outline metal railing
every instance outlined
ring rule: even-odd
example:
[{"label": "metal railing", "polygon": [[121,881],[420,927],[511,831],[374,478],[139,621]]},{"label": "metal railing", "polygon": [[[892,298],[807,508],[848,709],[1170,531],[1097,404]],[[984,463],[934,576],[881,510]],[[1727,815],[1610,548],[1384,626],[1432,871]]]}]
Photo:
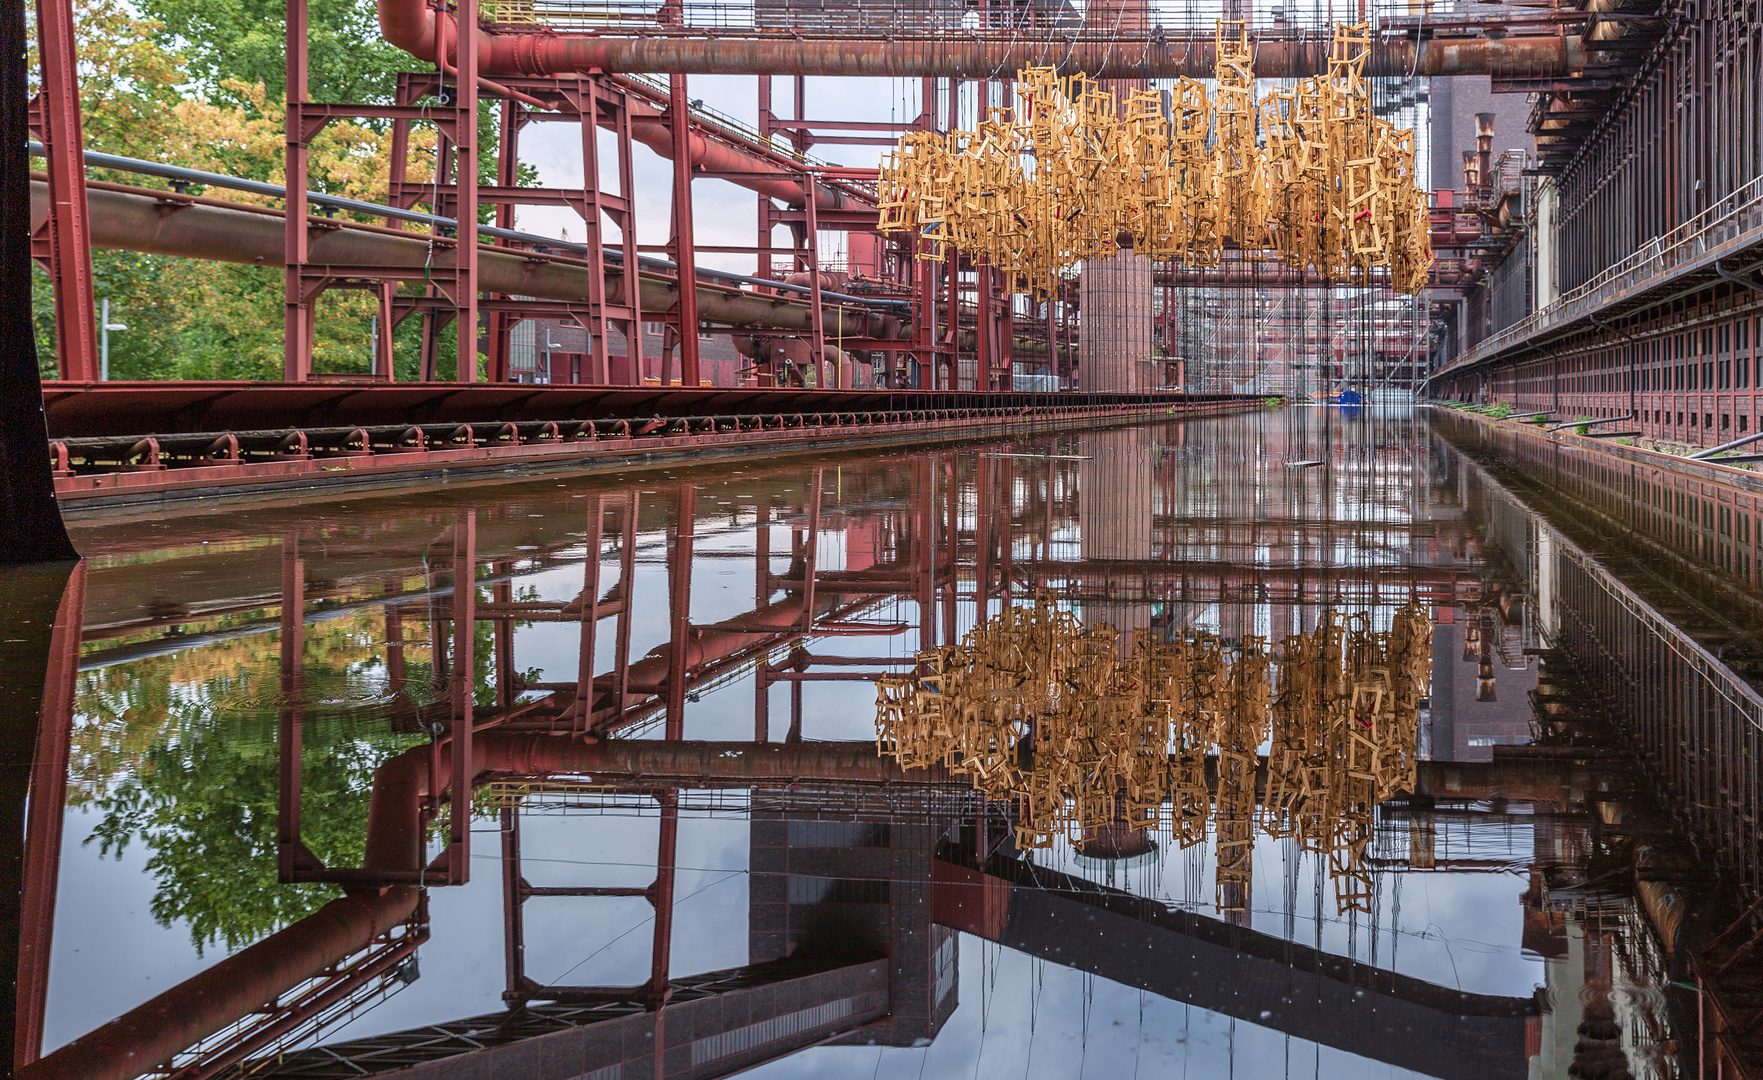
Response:
[{"label": "metal railing", "polygon": [[1558,536],[1555,591],[1558,642],[1599,695],[1614,706],[1627,736],[1643,754],[1668,799],[1681,814],[1700,853],[1734,875],[1748,897],[1763,895],[1763,853],[1757,841],[1760,819],[1759,763],[1763,758],[1763,696],[1583,552]]},{"label": "metal railing", "polygon": [[1522,540],[1509,515],[1496,539],[1501,546],[1523,544],[1524,552],[1507,555],[1514,565],[1528,564],[1531,586],[1549,602],[1548,643],[1561,649],[1583,681],[1608,707],[1619,732],[1638,753],[1649,774],[1658,782],[1662,799],[1677,810],[1700,854],[1731,876],[1749,898],[1763,897],[1763,846],[1757,841],[1763,821],[1763,695],[1600,563],[1478,468],[1477,474],[1492,496],[1489,503],[1531,523]]},{"label": "metal railing", "polygon": [[1630,254],[1532,314],[1486,338],[1454,364],[1435,373],[1434,378],[1480,363],[1512,346],[1547,329],[1602,306],[1610,295],[1665,275],[1720,246],[1755,232],[1763,240],[1763,175],[1760,175],[1674,229],[1648,240]]}]

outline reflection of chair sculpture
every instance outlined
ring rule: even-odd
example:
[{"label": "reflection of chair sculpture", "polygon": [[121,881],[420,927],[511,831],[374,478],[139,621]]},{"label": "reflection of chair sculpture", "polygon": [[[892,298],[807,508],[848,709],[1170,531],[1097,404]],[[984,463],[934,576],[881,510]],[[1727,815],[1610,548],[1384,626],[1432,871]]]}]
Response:
[{"label": "reflection of chair sculpture", "polygon": [[[1414,787],[1418,703],[1430,676],[1430,626],[1423,609],[1412,605],[1397,612],[1387,633],[1373,633],[1366,616],[1326,615],[1313,633],[1289,637],[1272,647],[1249,636],[1229,647],[1218,636],[1189,629],[1165,641],[1143,629],[1132,634],[1130,651],[1111,626],[1087,627],[1043,593],[1032,606],[1010,608],[976,628],[959,644],[921,654],[919,674],[878,680],[877,748],[907,768],[942,766],[971,780],[988,798],[1012,805],[1019,847],[1048,847],[1061,835],[1075,843],[1109,829],[1164,830],[1183,847],[1206,839],[1208,818],[1217,822],[1219,907],[1239,910],[1246,905],[1255,822],[1269,835],[1296,838],[1305,848],[1328,854],[1341,906],[1362,909],[1369,902],[1364,862],[1376,802]],[[1265,800],[1258,800],[1258,745],[1270,740]],[[1208,782],[1208,755],[1216,756],[1216,781]]]}]

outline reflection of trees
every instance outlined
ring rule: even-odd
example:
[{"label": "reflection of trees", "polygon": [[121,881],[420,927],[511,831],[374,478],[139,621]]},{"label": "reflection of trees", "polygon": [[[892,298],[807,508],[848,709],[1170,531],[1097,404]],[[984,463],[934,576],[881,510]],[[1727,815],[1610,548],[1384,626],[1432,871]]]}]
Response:
[{"label": "reflection of trees", "polygon": [[[279,635],[267,633],[192,648],[89,673],[80,680],[73,798],[84,797],[105,814],[92,836],[105,854],[118,853],[137,837],[151,852],[147,865],[158,884],[151,911],[162,925],[185,919],[198,949],[217,941],[235,949],[309,913],[338,892],[333,886],[277,884],[276,863],[278,711],[280,707]],[[393,700],[384,662],[383,622],[376,611],[307,623],[304,656],[303,838],[310,849],[331,865],[357,865],[362,854],[368,794],[373,771],[383,760],[419,737],[393,735],[388,722]],[[427,641],[406,648],[407,697],[420,706],[434,697]],[[493,650],[479,642],[479,687]]]},{"label": "reflection of trees", "polygon": [[[187,704],[180,717],[181,738],[153,744],[141,761],[142,768],[96,804],[106,815],[92,834],[106,854],[118,853],[137,835],[152,853],[146,863],[158,886],[150,907],[161,926],[184,919],[199,950],[218,940],[233,950],[309,913],[341,891],[330,885],[278,885],[276,866],[277,776],[275,729],[254,720],[214,720]],[[373,733],[351,732],[345,723],[331,721],[306,728],[302,812],[303,837],[307,846],[331,865],[358,864],[363,848],[368,791],[373,771],[400,743],[382,729]]]}]

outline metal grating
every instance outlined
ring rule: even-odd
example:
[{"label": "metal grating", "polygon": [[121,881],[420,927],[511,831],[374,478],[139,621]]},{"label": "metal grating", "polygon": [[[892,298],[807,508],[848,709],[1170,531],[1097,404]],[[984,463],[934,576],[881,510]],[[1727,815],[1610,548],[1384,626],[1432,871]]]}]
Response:
[{"label": "metal grating", "polygon": [[878,995],[869,994],[859,997],[842,999],[695,1040],[691,1048],[693,1067],[747,1052],[804,1032],[836,1023],[859,1012],[869,1011],[877,1005],[871,1002]]}]

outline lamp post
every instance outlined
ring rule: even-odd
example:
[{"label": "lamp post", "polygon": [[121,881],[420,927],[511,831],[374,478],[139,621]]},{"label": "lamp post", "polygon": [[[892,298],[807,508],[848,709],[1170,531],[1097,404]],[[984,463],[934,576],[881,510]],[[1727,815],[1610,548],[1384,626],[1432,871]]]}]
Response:
[{"label": "lamp post", "polygon": [[100,362],[99,377],[100,381],[108,381],[109,335],[111,331],[124,331],[128,329],[125,324],[110,322],[110,304],[108,298],[102,298],[100,302],[100,316],[99,320],[100,336]]}]

